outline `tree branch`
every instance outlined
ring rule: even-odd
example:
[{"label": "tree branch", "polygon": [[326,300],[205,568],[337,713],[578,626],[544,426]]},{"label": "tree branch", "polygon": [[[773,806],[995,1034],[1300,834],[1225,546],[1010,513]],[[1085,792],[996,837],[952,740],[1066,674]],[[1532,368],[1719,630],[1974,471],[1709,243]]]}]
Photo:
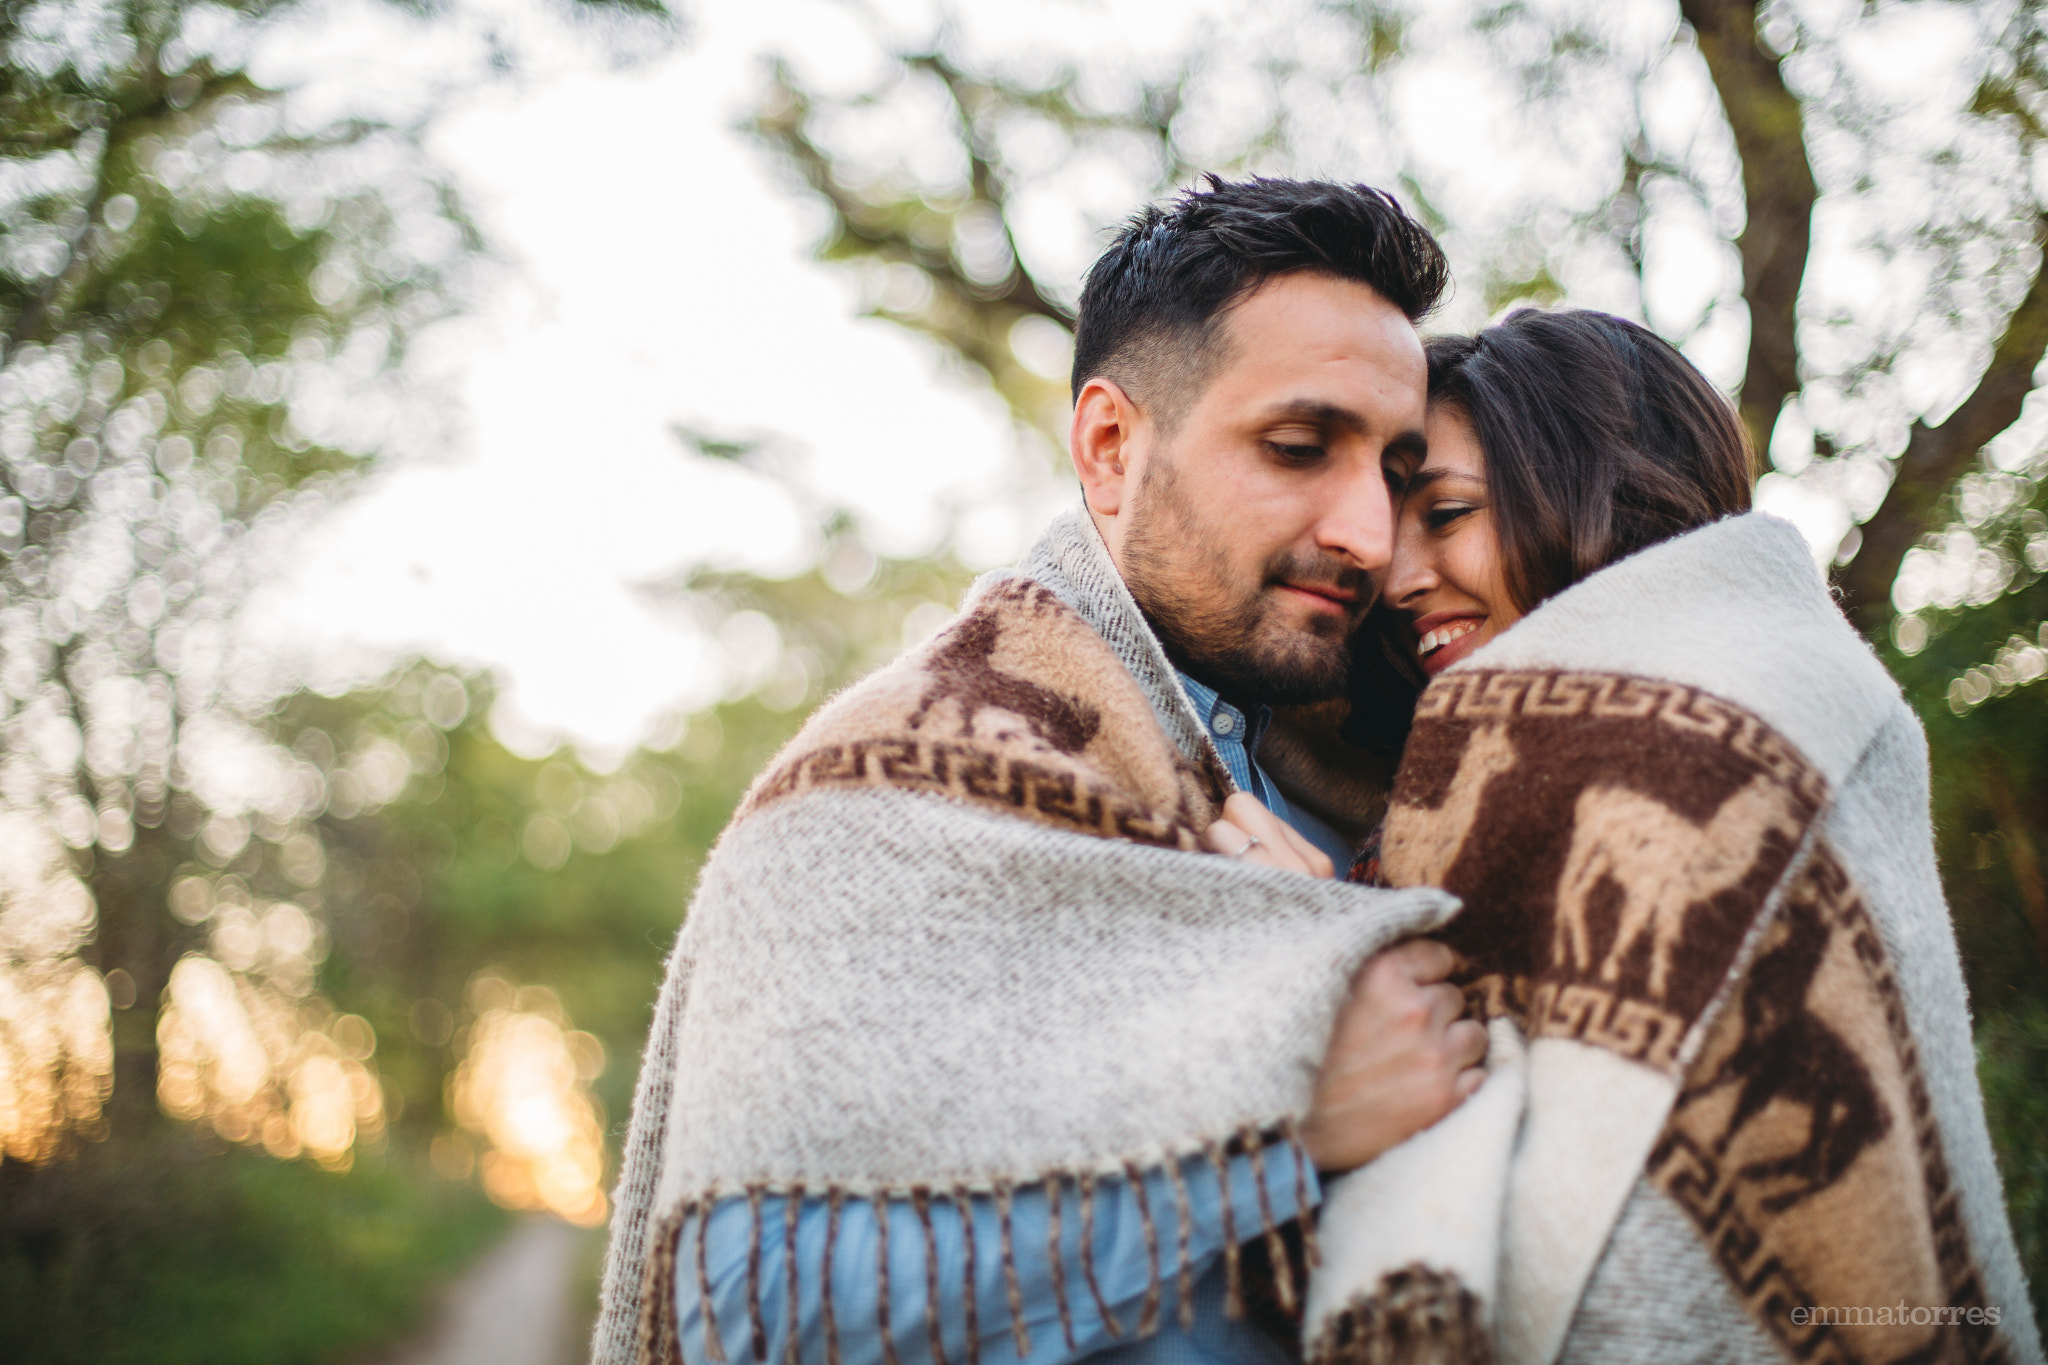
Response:
[{"label": "tree branch", "polygon": [[1757,31],[1757,4],[1752,0],[1680,0],[1681,13],[1694,30],[1731,127],[1742,163],[1747,222],[1739,242],[1752,329],[1739,407],[1759,451],[1766,449],[1784,399],[1800,389],[1796,335],[1797,304],[1810,244],[1812,212],[1817,190],[1805,148],[1801,104],[1784,84],[1777,59],[1763,47]]},{"label": "tree branch", "polygon": [[1986,370],[1973,391],[1940,426],[1913,425],[1905,452],[1898,458],[1895,480],[1882,506],[1862,527],[1862,546],[1853,561],[1835,576],[1845,608],[1866,632],[1873,630],[1889,607],[1890,591],[1904,555],[1931,526],[1950,487],[1977,457],[1983,446],[2018,419],[2025,400],[2034,387],[2034,373],[2048,349],[2048,267],[2048,213],[2036,216],[2036,241],[2045,252],[2027,292],[2009,318]]},{"label": "tree branch", "polygon": [[2029,820],[2014,792],[2003,763],[1993,761],[1981,769],[1983,788],[2000,831],[2007,837],[2007,862],[2021,903],[2020,909],[2034,935],[2036,951],[2042,966],[2048,967],[2048,878],[2044,873],[2032,831],[2041,828],[2040,822]]}]

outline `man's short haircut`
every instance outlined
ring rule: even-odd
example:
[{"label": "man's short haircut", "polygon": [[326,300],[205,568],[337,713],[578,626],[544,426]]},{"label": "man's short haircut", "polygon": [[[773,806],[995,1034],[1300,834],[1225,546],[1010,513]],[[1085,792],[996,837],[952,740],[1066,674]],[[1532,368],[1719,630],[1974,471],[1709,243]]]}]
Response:
[{"label": "man's short haircut", "polygon": [[1270,278],[1296,272],[1315,272],[1364,283],[1415,322],[1435,308],[1450,285],[1448,262],[1434,237],[1385,192],[1361,185],[1259,178],[1231,183],[1211,175],[1205,189],[1186,190],[1170,208],[1149,205],[1131,218],[1087,274],[1079,308],[1071,386],[1076,400],[1087,381],[1100,375],[1115,382],[1170,429],[1207,384],[1223,357],[1221,323],[1228,310]]}]

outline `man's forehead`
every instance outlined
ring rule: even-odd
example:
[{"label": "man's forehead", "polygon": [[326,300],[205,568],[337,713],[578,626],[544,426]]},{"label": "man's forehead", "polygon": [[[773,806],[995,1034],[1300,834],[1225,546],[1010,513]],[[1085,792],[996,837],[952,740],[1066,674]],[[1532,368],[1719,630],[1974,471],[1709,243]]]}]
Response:
[{"label": "man's forehead", "polygon": [[1256,406],[1262,416],[1302,418],[1333,426],[1420,425],[1426,396],[1427,366],[1419,334],[1406,317],[1367,285],[1328,276],[1284,276],[1268,282],[1226,317],[1214,390],[1223,390],[1235,407]]}]

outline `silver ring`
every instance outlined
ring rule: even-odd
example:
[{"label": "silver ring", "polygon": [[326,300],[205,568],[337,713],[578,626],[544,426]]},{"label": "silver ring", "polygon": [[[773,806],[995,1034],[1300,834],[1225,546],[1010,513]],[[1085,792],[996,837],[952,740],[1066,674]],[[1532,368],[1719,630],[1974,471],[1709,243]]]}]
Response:
[{"label": "silver ring", "polygon": [[1255,836],[1248,835],[1246,844],[1232,856],[1239,859],[1243,858],[1255,848],[1261,846],[1262,841]]}]

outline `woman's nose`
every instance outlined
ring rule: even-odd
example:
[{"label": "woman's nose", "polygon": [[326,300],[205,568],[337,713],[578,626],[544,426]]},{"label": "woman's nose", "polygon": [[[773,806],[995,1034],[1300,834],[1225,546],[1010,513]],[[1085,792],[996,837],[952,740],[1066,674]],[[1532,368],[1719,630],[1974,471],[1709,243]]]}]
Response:
[{"label": "woman's nose", "polygon": [[1406,534],[1398,534],[1387,570],[1381,599],[1394,608],[1406,610],[1425,597],[1427,593],[1438,585],[1438,578],[1426,556],[1416,553],[1417,548]]}]

